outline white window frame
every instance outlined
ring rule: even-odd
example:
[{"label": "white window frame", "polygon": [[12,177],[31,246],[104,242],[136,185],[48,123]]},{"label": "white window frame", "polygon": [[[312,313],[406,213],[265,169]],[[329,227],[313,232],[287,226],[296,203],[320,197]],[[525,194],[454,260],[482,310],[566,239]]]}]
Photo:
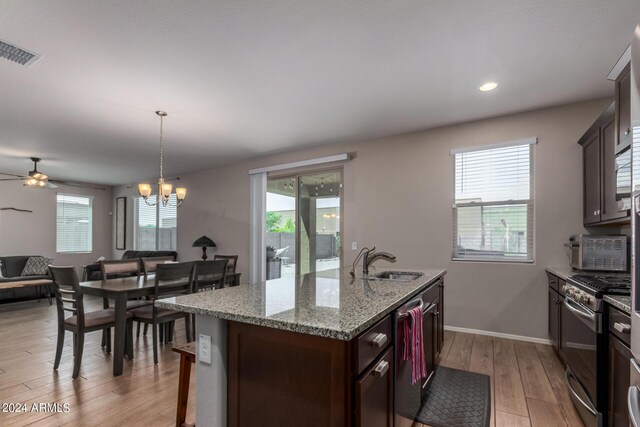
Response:
[{"label": "white window frame", "polygon": [[[452,207],[453,226],[452,253],[451,260],[458,262],[483,262],[517,264],[534,264],[536,251],[535,225],[536,221],[535,206],[535,152],[534,148],[537,143],[537,137],[477,147],[458,149],[454,149],[450,151],[452,162],[453,177],[452,182],[453,202]],[[529,199],[517,200],[512,199],[487,202],[474,202],[456,203],[456,155],[461,154],[517,146],[522,145],[530,145],[530,155],[529,159],[530,171],[529,175],[530,185]],[[457,227],[457,212],[458,208],[470,207],[510,206],[508,205],[527,205],[527,213],[531,215],[527,222],[527,234],[531,236],[531,251],[528,258],[516,257],[508,257],[493,255],[470,255],[464,256],[457,253],[458,230]]]},{"label": "white window frame", "polygon": [[[56,200],[55,198],[56,208],[56,253],[63,254],[76,254],[93,253],[93,205],[94,197],[89,195],[84,195],[65,193],[56,193]],[[89,201],[90,212],[88,236],[88,250],[75,251],[59,250],[58,233],[58,197],[60,196],[76,197],[81,198],[88,199]]]},{"label": "white window frame", "polygon": [[[132,196],[134,209],[133,212],[133,250],[148,250],[159,251],[158,247],[160,234],[160,229],[159,225],[160,217],[160,208],[161,202],[152,207],[155,208],[155,249],[138,249],[138,234],[137,230],[139,226],[138,215],[139,217],[139,204],[142,197],[140,196]],[[169,250],[176,251],[177,249],[177,238],[178,232],[176,223],[176,247]],[[176,212],[176,221],[177,223],[177,210]],[[154,196],[158,195],[151,195]]]}]

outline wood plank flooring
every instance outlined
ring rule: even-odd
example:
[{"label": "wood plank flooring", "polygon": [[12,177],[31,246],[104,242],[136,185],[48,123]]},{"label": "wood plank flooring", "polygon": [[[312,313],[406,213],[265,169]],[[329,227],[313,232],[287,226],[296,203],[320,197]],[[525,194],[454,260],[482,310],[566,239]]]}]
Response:
[{"label": "wood plank flooring", "polygon": [[[172,344],[159,345],[159,365],[153,365],[151,333],[136,340],[134,360],[125,359],[124,374],[118,377],[112,377],[112,358],[100,347],[101,333],[97,331],[86,336],[82,366],[79,377],[74,381],[71,377],[73,365],[72,346],[72,334],[67,333],[61,364],[57,372],[53,371],[57,326],[56,309],[45,301],[0,305],[0,395],[0,404],[18,403],[27,405],[27,412],[3,412],[0,406],[0,426],[6,427],[17,426],[175,426],[178,380],[179,355],[171,351]],[[69,404],[69,412],[32,412],[33,403]],[[187,422],[195,422],[195,371],[192,375]],[[176,345],[186,343],[183,321],[178,321],[173,341]],[[101,309],[101,300],[85,297],[86,310]]]},{"label": "wood plank flooring", "polygon": [[[492,402],[491,427],[556,427],[585,427],[570,399],[569,393],[563,381],[564,371],[562,364],[550,346],[470,334],[445,331],[445,345],[443,349],[441,365],[481,373],[491,376]],[[413,427],[426,427],[422,424],[415,423]]]},{"label": "wood plank flooring", "polygon": [[[154,365],[150,337],[135,340],[135,357],[133,361],[126,360],[123,376],[112,377],[112,357],[100,348],[100,332],[88,334],[80,377],[73,382],[71,376],[73,364],[70,333],[67,338],[61,366],[57,372],[53,371],[57,322],[55,308],[45,301],[0,305],[0,403],[26,403],[29,410],[33,403],[67,403],[70,411],[61,413],[41,412],[0,412],[0,426],[174,426],[178,381],[179,356],[171,350],[171,345],[160,345],[159,365]],[[583,427],[564,384],[562,364],[549,346],[447,331],[442,356],[442,365],[481,373],[491,376],[492,398],[491,427],[522,426],[560,426]],[[193,371],[187,422],[195,422],[195,384]],[[184,326],[181,320],[176,327],[174,344],[185,343]],[[86,298],[87,310],[101,309],[101,300]],[[413,427],[425,427],[417,422]]]}]

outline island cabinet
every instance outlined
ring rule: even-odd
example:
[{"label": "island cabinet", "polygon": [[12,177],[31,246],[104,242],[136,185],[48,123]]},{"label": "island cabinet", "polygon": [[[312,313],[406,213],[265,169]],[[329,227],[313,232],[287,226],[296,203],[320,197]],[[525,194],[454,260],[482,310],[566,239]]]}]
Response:
[{"label": "island cabinet", "polygon": [[352,426],[391,427],[393,423],[393,399],[394,347],[392,343],[392,316],[387,316],[352,341],[346,341],[236,322],[228,322],[228,426],[250,426],[267,425],[290,426]]}]

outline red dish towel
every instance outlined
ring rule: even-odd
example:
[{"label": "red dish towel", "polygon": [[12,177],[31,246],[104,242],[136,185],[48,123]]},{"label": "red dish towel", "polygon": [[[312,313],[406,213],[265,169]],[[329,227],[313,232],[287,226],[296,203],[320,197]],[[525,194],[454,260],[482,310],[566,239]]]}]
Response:
[{"label": "red dish towel", "polygon": [[422,320],[422,310],[419,306],[407,312],[407,316],[400,323],[398,329],[401,336],[401,343],[400,354],[401,360],[410,361],[412,370],[411,377],[412,386],[422,379],[427,377],[426,363],[424,354]]}]

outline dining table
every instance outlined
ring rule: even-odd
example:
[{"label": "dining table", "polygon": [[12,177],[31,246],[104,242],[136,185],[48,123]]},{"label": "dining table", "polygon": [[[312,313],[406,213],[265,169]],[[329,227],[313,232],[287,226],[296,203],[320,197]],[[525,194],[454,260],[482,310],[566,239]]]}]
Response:
[{"label": "dining table", "polygon": [[[127,301],[133,299],[154,296],[155,274],[152,273],[147,275],[134,276],[121,278],[112,278],[101,280],[79,282],[82,290],[83,294],[95,296],[105,299],[114,300],[115,320],[114,335],[113,358],[113,375],[118,376],[122,374],[123,370],[125,348]],[[223,287],[229,286],[226,282]],[[171,285],[176,285],[175,281]]]},{"label": "dining table", "polygon": [[154,296],[155,276],[153,273],[148,275],[144,275],[120,278],[113,278],[102,280],[80,282],[80,287],[82,290],[83,294],[114,300],[115,319],[113,357],[113,375],[118,376],[122,374],[123,370],[123,362],[125,350],[126,326],[127,300],[151,296]]}]

